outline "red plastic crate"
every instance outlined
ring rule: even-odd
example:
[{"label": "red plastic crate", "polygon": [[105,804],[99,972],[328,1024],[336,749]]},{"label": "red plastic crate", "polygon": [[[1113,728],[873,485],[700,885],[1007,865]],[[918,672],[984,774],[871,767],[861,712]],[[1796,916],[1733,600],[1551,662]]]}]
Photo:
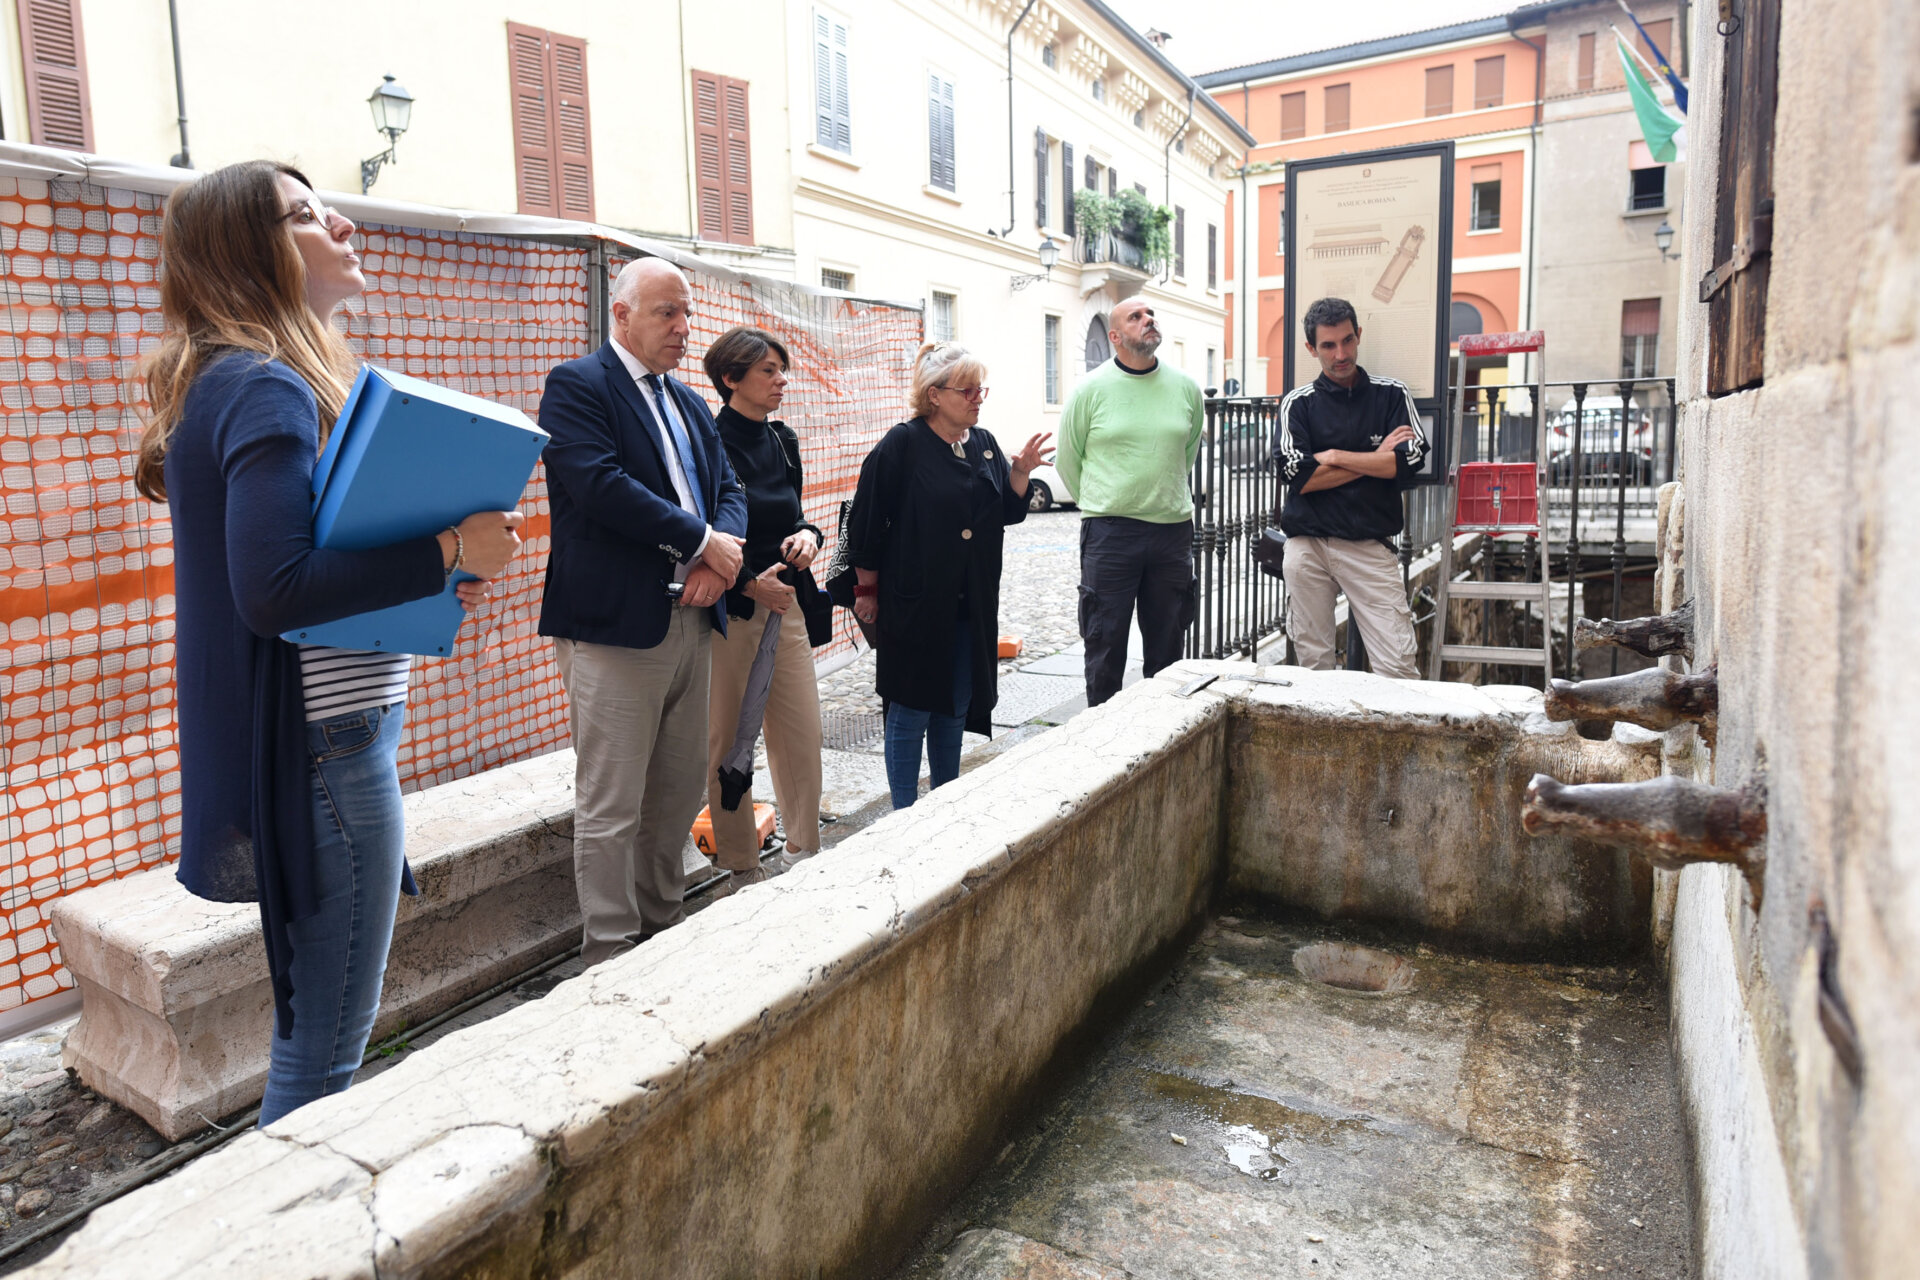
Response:
[{"label": "red plastic crate", "polygon": [[1459,468],[1459,490],[1455,530],[1497,533],[1532,531],[1538,524],[1538,474],[1534,463],[1482,463],[1463,463]]}]

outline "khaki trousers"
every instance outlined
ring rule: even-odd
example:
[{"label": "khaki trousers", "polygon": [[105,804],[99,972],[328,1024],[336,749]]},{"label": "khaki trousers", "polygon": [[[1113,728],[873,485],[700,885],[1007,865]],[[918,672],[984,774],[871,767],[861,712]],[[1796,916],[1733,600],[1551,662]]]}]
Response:
[{"label": "khaki trousers", "polygon": [[1294,642],[1300,665],[1317,670],[1334,670],[1335,595],[1343,592],[1348,598],[1350,625],[1358,625],[1374,673],[1395,678],[1417,679],[1417,645],[1396,554],[1381,542],[1291,536],[1285,546],[1283,567],[1287,593],[1287,632]]},{"label": "khaki trousers", "polygon": [[[822,786],[822,728],[817,679],[804,616],[796,606],[783,617],[763,725],[772,787],[790,850],[799,854],[819,851],[819,815]],[[759,841],[752,813],[753,794],[743,797],[737,810],[730,812],[721,807],[717,773],[734,740],[750,669],[771,611],[759,604],[752,619],[730,618],[727,636],[713,639],[709,711],[707,792],[718,866],[734,873],[757,868]]]},{"label": "khaki trousers", "polygon": [[682,919],[683,851],[703,798],[711,623],[707,610],[675,607],[665,638],[652,649],[637,649],[554,639],[556,658],[570,701],[572,741],[576,754],[576,800],[574,820],[574,870],[583,919],[583,960],[593,966]]}]

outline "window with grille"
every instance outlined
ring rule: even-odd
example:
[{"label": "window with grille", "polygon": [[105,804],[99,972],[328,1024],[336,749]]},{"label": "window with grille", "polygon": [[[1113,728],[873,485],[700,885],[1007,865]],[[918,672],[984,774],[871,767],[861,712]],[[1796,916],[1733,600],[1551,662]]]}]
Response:
[{"label": "window with grille", "polygon": [[1427,68],[1425,72],[1425,113],[1426,117],[1443,116],[1452,113],[1454,66],[1450,65]]},{"label": "window with grille", "polygon": [[1665,178],[1665,167],[1657,165],[1632,170],[1629,209],[1636,212],[1662,209],[1666,207]]},{"label": "window with grille", "polygon": [[1048,404],[1059,404],[1061,400],[1060,375],[1061,319],[1056,315],[1045,315],[1044,320],[1044,383],[1043,388],[1044,402]]},{"label": "window with grille", "polygon": [[814,36],[816,116],[816,145],[851,155],[849,49],[848,26],[845,20],[817,9],[814,13]]},{"label": "window with grille", "polygon": [[931,341],[954,341],[956,337],[956,294],[936,291],[931,294],[931,305],[928,320],[928,336]]},{"label": "window with grille", "polygon": [[929,185],[950,192],[956,190],[955,155],[954,87],[952,82],[937,74],[930,73],[928,78],[929,90],[928,119],[929,141]]},{"label": "window with grille", "polygon": [[1280,102],[1280,139],[1285,140],[1303,137],[1306,132],[1306,95],[1304,91],[1282,95]]},{"label": "window with grille", "polygon": [[1587,33],[1579,36],[1577,40],[1574,83],[1576,91],[1591,91],[1595,85],[1596,33]]},{"label": "window with grille", "polygon": [[1470,210],[1469,231],[1497,230],[1500,226],[1501,184],[1501,170],[1498,165],[1475,166],[1470,169]]},{"label": "window with grille", "polygon": [[1660,325],[1660,298],[1627,301],[1623,303],[1621,330],[1621,377],[1626,378],[1647,378],[1656,376],[1657,351]]},{"label": "window with grille", "polygon": [[1325,87],[1325,122],[1324,131],[1329,133],[1347,131],[1350,127],[1350,85],[1343,84]]},{"label": "window with grille", "polygon": [[1475,60],[1474,110],[1501,106],[1504,101],[1504,55]]},{"label": "window with grille", "polygon": [[850,293],[853,288],[853,276],[851,272],[832,268],[821,268],[821,287]]}]

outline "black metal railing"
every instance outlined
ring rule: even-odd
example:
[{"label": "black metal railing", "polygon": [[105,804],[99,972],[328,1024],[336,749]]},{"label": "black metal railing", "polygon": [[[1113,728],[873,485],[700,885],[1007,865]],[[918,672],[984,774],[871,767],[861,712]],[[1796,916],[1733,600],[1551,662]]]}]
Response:
[{"label": "black metal railing", "polygon": [[1081,262],[1087,264],[1109,263],[1148,272],[1144,237],[1138,225],[1123,223],[1118,227],[1096,234],[1083,233],[1079,238]]},{"label": "black metal railing", "polygon": [[[1547,530],[1550,552],[1564,562],[1555,575],[1576,592],[1595,551],[1593,532],[1612,526],[1608,552],[1614,587],[1614,616],[1619,616],[1629,549],[1652,539],[1658,487],[1674,477],[1676,424],[1672,378],[1644,378],[1599,382],[1547,383],[1544,421],[1535,419],[1532,386],[1478,385],[1465,388],[1459,461],[1533,461],[1544,428],[1548,475]],[[1259,571],[1253,550],[1272,512],[1276,487],[1271,452],[1280,403],[1278,396],[1208,401],[1205,434],[1192,476],[1196,505],[1194,552],[1199,606],[1187,645],[1188,657],[1252,656],[1280,627],[1284,601],[1281,583]],[[1412,488],[1405,495],[1406,524],[1399,546],[1403,568],[1437,544],[1451,524],[1443,485]],[[1437,434],[1450,430],[1443,421],[1432,428]],[[1572,670],[1571,636],[1565,669]]]}]

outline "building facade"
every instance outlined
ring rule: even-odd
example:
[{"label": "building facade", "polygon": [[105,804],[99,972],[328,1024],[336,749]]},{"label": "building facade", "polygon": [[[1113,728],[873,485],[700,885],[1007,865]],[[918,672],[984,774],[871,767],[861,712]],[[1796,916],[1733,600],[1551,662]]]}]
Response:
[{"label": "building facade", "polygon": [[[795,235],[801,280],[869,297],[925,301],[928,338],[960,340],[987,361],[994,393],[982,421],[1009,441],[1052,428],[1076,378],[1107,357],[1107,313],[1115,301],[1139,292],[1155,303],[1166,337],[1160,355],[1207,385],[1218,385],[1223,357],[1225,173],[1238,164],[1250,137],[1149,42],[1096,0],[1027,4],[1003,0],[789,0]],[[1108,198],[1130,190],[1171,211],[1166,262],[1146,260],[1143,242],[1123,229],[1089,239],[1084,223],[1089,188]],[[1049,271],[1042,265],[1041,246],[1050,241],[1059,257]]]},{"label": "building facade", "polygon": [[[1662,253],[1656,234],[1663,223],[1676,234],[1683,224],[1684,156],[1672,166],[1657,164],[1646,146],[1626,88],[1614,28],[1645,50],[1614,0],[1566,0],[1519,11],[1515,19],[1544,26],[1545,57],[1534,270],[1535,302],[1532,324],[1548,333],[1554,379],[1605,380],[1673,376],[1681,270],[1678,248]],[[1661,51],[1684,78],[1688,69],[1676,0],[1638,0],[1633,9]],[[1654,86],[1662,103],[1672,110],[1672,92],[1663,82]]]},{"label": "building facade", "polygon": [[[1234,370],[1250,394],[1280,394],[1285,344],[1302,340],[1285,327],[1284,262],[1285,165],[1289,161],[1450,139],[1455,141],[1452,295],[1455,331],[1494,332],[1521,327],[1529,313],[1526,261],[1531,239],[1540,50],[1529,34],[1500,16],[1205,74],[1197,78],[1258,137],[1236,205],[1254,213],[1235,222],[1229,345]],[[1503,366],[1480,371],[1487,380],[1506,380]]]},{"label": "building facade", "polygon": [[[1505,15],[1200,75],[1197,79],[1259,137],[1237,202],[1256,211],[1234,231],[1234,257],[1252,270],[1233,271],[1227,344],[1249,392],[1278,394],[1283,346],[1298,336],[1283,332],[1285,162],[1451,138],[1455,145],[1451,335],[1529,328],[1546,330],[1551,376],[1558,380],[1664,376],[1672,373],[1674,301],[1678,287],[1678,258],[1655,244],[1659,226],[1680,227],[1681,166],[1654,163],[1628,98],[1612,28],[1617,25],[1642,53],[1647,48],[1613,0],[1554,0]],[[1674,49],[1678,0],[1641,0],[1634,12],[1684,75],[1684,52]],[[1477,361],[1467,376],[1474,382],[1502,382],[1531,376],[1518,358]],[[1660,85],[1660,100],[1671,108],[1672,92]]]},{"label": "building facade", "polygon": [[218,0],[177,5],[177,41],[165,5],[132,0],[25,0],[0,8],[0,133],[8,140],[87,151],[118,160],[165,165],[183,152],[200,171],[255,157],[290,161],[326,190],[360,190],[362,161],[388,149],[389,139],[375,129],[367,99],[389,74],[414,97],[410,120],[372,189],[385,199],[588,220],[681,244],[745,269],[787,276],[794,260],[786,43],[782,6],[775,0],[717,7],[597,5],[581,0],[513,0],[508,4],[421,0],[399,5],[357,0],[315,10]]}]

